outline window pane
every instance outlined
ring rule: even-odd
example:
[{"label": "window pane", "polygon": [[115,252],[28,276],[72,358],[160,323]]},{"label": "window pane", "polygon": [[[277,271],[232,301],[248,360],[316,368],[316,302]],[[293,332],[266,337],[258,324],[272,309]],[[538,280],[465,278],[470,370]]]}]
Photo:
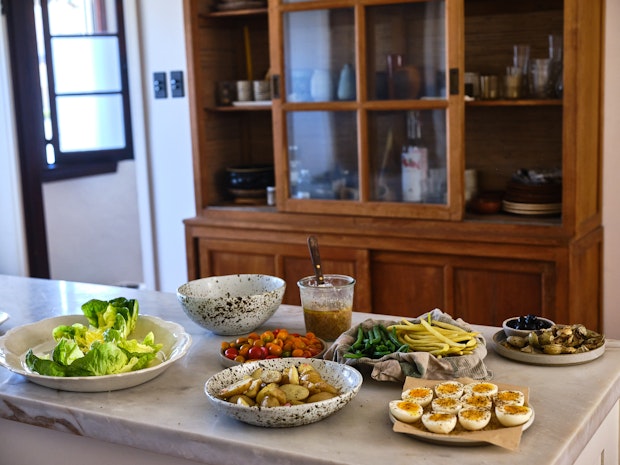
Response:
[{"label": "window pane", "polygon": [[80,96],[56,97],[58,118],[60,150],[64,152],[124,148],[125,144],[124,122],[123,108],[121,95]]},{"label": "window pane", "polygon": [[49,23],[51,35],[87,35],[101,33],[117,33],[115,4],[114,0],[48,0]]},{"label": "window pane", "polygon": [[368,70],[368,98],[379,100],[397,99],[446,98],[446,73],[445,10],[444,1],[432,1],[369,7],[368,12],[367,54]]},{"label": "window pane", "polygon": [[353,9],[320,10],[288,13],[284,16],[285,41],[284,48],[286,99],[293,102],[310,101],[320,102],[335,100],[354,100],[356,96],[355,81],[355,51],[354,18]]},{"label": "window pane", "polygon": [[355,112],[335,112],[313,111],[311,112],[291,112],[287,114],[287,125],[288,131],[291,198],[333,199],[343,199],[352,200],[358,197],[357,135],[356,116]]},{"label": "window pane", "polygon": [[447,191],[446,110],[422,110],[415,111],[371,112],[369,116],[370,163],[371,199],[377,201],[426,203],[431,204],[446,204]]},{"label": "window pane", "polygon": [[52,46],[53,68],[55,79],[55,90],[57,94],[68,93],[101,92],[112,92],[121,90],[119,46],[117,37],[72,38],[52,38]]}]

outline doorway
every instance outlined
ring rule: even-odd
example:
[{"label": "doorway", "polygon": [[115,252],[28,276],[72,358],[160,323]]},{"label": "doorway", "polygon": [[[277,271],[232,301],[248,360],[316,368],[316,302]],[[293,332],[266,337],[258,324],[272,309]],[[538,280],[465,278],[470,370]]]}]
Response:
[{"label": "doorway", "polygon": [[[117,88],[128,94],[124,41],[122,23],[122,0],[43,0],[44,20],[53,25],[54,19],[47,6],[76,7],[83,16],[84,10],[96,8],[97,12],[90,11],[91,30],[55,31],[48,29],[45,49],[58,55],[63,48],[70,51],[80,45],[110,53],[109,43],[116,41],[122,45],[116,56],[124,59],[119,66],[126,71],[115,88],[69,89],[54,85],[54,78],[60,70],[59,65],[50,61],[41,66],[41,38],[37,39],[37,0],[3,0],[9,41],[10,64],[13,78],[14,107],[21,180],[29,276],[111,284],[127,281],[142,281],[142,263],[137,201],[135,168],[132,159],[131,126],[122,129],[125,144],[119,144],[92,146],[77,146],[66,143],[77,138],[63,137],[69,134],[58,122],[63,110],[79,101],[80,114],[77,120],[85,120],[87,101],[122,101]],[[46,81],[46,71],[51,69],[55,72],[49,81],[51,101],[46,101],[45,90],[41,83]],[[128,104],[121,103],[125,115],[120,120],[131,122]],[[83,57],[76,57],[75,64],[85,69]],[[82,74],[75,82],[82,84],[86,82]],[[65,84],[71,75],[64,74]],[[110,28],[105,25],[115,24],[119,27]],[[109,14],[101,16],[102,9]],[[54,156],[50,159],[50,146]],[[92,163],[82,163],[87,158]]]}]

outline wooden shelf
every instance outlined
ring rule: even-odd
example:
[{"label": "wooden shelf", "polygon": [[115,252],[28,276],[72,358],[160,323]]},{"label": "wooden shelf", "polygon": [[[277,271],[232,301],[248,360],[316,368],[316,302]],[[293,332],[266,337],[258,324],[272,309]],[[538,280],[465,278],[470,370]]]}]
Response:
[{"label": "wooden shelf", "polygon": [[497,107],[506,106],[510,107],[519,106],[561,106],[563,103],[562,99],[517,99],[513,100],[507,99],[498,99],[496,100],[474,100],[466,101],[466,106],[476,106]]},{"label": "wooden shelf", "polygon": [[204,14],[199,15],[202,19],[217,18],[235,17],[244,16],[261,15],[265,15],[269,12],[267,8],[253,8],[251,9],[244,9],[225,11],[219,11],[215,10],[211,12]]}]

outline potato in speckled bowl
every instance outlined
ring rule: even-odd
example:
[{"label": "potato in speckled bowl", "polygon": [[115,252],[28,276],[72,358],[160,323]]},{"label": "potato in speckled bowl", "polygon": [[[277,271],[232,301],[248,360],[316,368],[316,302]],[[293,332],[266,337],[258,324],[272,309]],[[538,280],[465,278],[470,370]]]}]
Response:
[{"label": "potato in speckled bowl", "polygon": [[251,332],[266,322],[276,311],[281,304],[286,286],[285,281],[277,277],[258,274],[240,274],[234,275],[216,276],[198,279],[182,285],[177,289],[177,297],[188,317],[197,324],[219,335],[239,335]]},{"label": "potato in speckled bowl", "polygon": [[[299,426],[316,422],[325,418],[346,406],[357,394],[361,387],[363,379],[361,373],[352,367],[336,362],[318,359],[296,358],[287,358],[283,359],[271,359],[251,362],[225,369],[209,378],[205,384],[205,392],[214,407],[222,413],[238,420],[252,425],[277,428]],[[259,368],[281,371],[293,366],[298,367],[303,364],[310,364],[319,372],[324,381],[332,385],[339,391],[339,395],[326,400],[303,404],[268,407],[250,406],[237,404],[220,398],[219,394],[223,388],[228,387],[253,373]]]}]

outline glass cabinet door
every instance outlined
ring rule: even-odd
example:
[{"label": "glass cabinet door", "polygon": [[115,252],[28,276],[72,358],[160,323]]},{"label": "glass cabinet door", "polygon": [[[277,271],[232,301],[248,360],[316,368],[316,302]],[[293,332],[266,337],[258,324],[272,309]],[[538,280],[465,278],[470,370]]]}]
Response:
[{"label": "glass cabinet door", "polygon": [[279,64],[283,82],[280,101],[274,106],[274,117],[281,121],[281,147],[279,184],[283,185],[280,206],[283,210],[329,213],[349,213],[391,216],[438,217],[448,212],[450,168],[448,133],[451,106],[448,94],[448,65],[446,4],[445,0],[431,0],[394,4],[359,2],[350,7],[318,8],[314,2],[279,3],[282,56],[272,61]]}]

